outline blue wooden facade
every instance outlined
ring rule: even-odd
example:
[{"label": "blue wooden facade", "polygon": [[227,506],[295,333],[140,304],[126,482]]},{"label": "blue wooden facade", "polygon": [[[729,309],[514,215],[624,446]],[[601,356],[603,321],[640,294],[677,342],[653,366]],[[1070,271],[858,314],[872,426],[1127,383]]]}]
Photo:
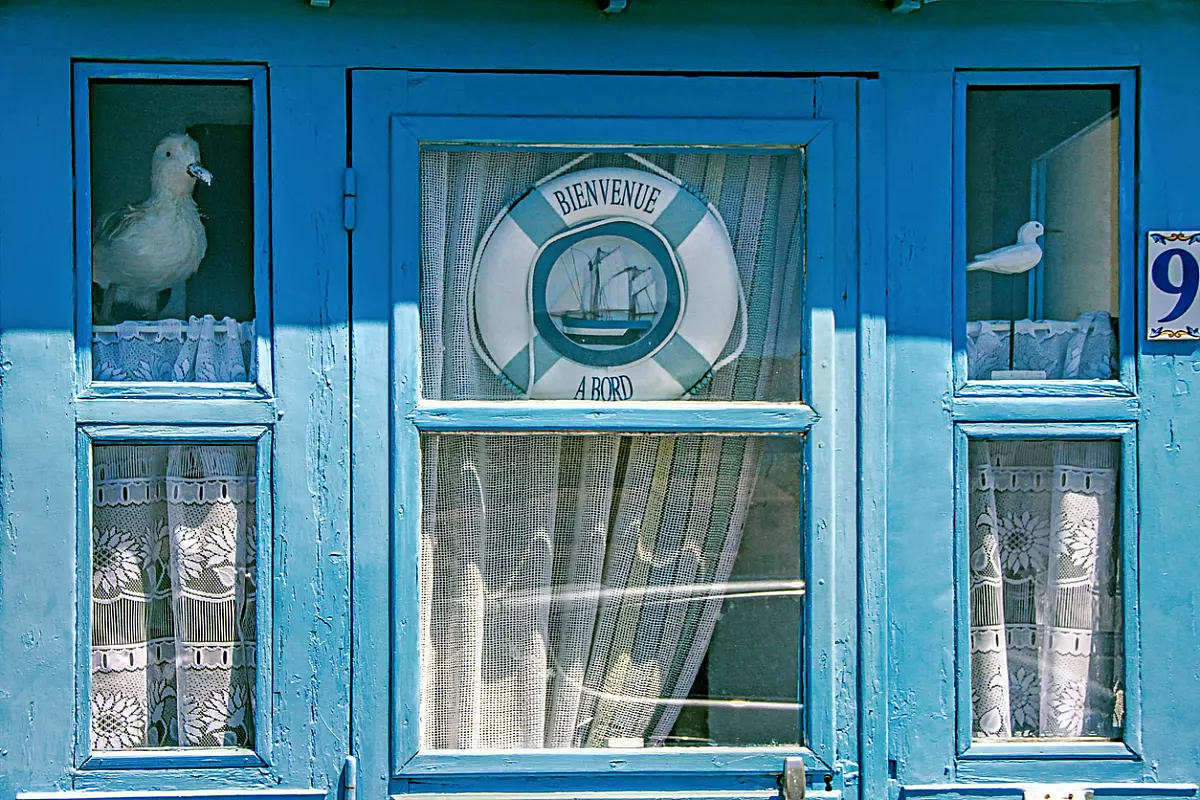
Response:
[{"label": "blue wooden facade", "polygon": [[[336,0],[324,9],[293,0],[187,8],[129,0],[111,4],[9,2],[0,8],[0,622],[0,791],[6,797],[371,797],[406,793],[468,797],[722,798],[774,796],[785,757],[804,757],[814,795],[849,798],[1016,798],[1053,783],[1093,789],[1095,798],[1189,798],[1200,794],[1200,598],[1192,566],[1199,563],[1200,408],[1189,393],[1200,378],[1200,347],[1142,339],[1146,232],[1200,229],[1198,6],[1192,0],[1094,3],[944,0],[900,13],[869,2],[634,0],[620,13],[603,13],[586,0],[449,1],[434,5]],[[417,509],[421,433],[535,431],[809,433],[807,677],[806,747],[642,752],[421,752],[417,741]],[[805,146],[808,160],[807,362],[812,394],[785,412],[728,405],[683,413],[667,404],[543,410],[535,401],[452,403],[417,398],[418,150],[421,143]],[[259,652],[257,736],[253,750],[91,752],[87,734],[89,449],[95,442],[253,441],[259,455]],[[88,238],[86,82],[90,76],[147,80],[246,80],[253,88],[258,154],[255,257],[260,327],[258,379],[242,386],[116,387],[93,382],[86,339]],[[1125,596],[1125,727],[1120,741],[972,742],[967,633],[967,437],[1119,441]],[[1120,85],[1122,127],[1118,372],[1112,381],[998,385],[966,380],[961,92],[983,77],[992,84]]]}]

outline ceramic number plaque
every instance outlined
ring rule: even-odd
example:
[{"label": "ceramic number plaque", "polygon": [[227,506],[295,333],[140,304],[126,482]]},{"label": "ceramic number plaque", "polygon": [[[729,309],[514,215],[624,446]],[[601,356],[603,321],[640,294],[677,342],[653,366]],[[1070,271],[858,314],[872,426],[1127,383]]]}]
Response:
[{"label": "ceramic number plaque", "polygon": [[1196,295],[1200,289],[1200,231],[1149,232],[1147,252],[1147,340],[1200,340],[1200,304]]}]

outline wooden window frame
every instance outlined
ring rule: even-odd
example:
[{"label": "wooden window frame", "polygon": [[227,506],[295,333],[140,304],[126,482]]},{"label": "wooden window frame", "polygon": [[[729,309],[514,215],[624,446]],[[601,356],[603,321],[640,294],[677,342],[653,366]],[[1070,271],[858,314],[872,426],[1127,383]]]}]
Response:
[{"label": "wooden window frame", "polygon": [[[855,242],[859,225],[856,123],[858,80],[791,78],[794,104],[768,119],[736,107],[761,108],[765,86],[784,87],[789,79],[419,74],[355,72],[353,146],[359,209],[354,245],[352,350],[358,411],[354,417],[355,621],[355,646],[354,689],[358,754],[365,764],[386,761],[391,779],[405,781],[485,774],[550,775],[612,774],[615,757],[628,775],[778,775],[786,757],[803,757],[810,771],[844,778],[835,743],[838,726],[856,726],[861,713],[838,665],[858,661],[860,652],[839,653],[835,633],[858,627],[857,581],[835,568],[834,546],[858,541],[860,484],[879,492],[873,469],[857,470],[860,439],[856,387],[860,379],[876,398],[883,383],[883,361],[858,362],[860,250],[840,243]],[[427,432],[534,433],[806,434],[805,537],[807,584],[801,672],[805,681],[804,746],[486,751],[419,749],[420,684],[418,575],[420,520],[420,435]],[[805,401],[813,403],[628,402],[617,405],[569,401],[434,401],[419,397],[419,159],[421,147],[648,149],[715,146],[723,150],[804,147],[806,155]],[[882,450],[883,424],[874,419],[882,404],[868,413],[872,446]],[[724,83],[749,93],[735,99],[708,92]],[[800,90],[801,86],[823,90],[824,112]],[[870,513],[873,537],[881,535],[881,510]],[[881,303],[883,280],[879,277],[870,301]],[[872,322],[871,335],[881,337],[882,318]],[[554,94],[555,85],[570,86],[570,95]],[[369,355],[389,351],[391,364]],[[680,91],[656,94],[666,84]]]},{"label": "wooden window frame", "polygon": [[[272,725],[270,709],[272,694],[272,535],[271,428],[264,425],[186,425],[170,426],[83,424],[77,428],[78,499],[77,562],[90,568],[77,570],[76,596],[77,600],[76,713],[75,767],[80,770],[118,770],[264,767],[271,763]],[[255,447],[256,497],[255,531],[257,552],[255,640],[264,646],[257,647],[254,691],[255,737],[254,748],[177,747],[102,751],[91,750],[91,624],[92,586],[93,446],[120,445],[200,444],[250,445]]]},{"label": "wooden window frame", "polygon": [[[183,64],[76,61],[73,65],[73,105],[75,189],[76,361],[80,397],[265,398],[274,394],[271,345],[272,317],[270,270],[270,189],[267,67],[253,64]],[[91,261],[93,218],[91,197],[90,84],[98,80],[153,82],[244,83],[250,88],[253,131],[252,147],[254,288],[257,374],[254,383],[115,382],[93,380],[91,329]]]},{"label": "wooden window frame", "polygon": [[[1136,128],[1136,69],[1058,69],[1054,70],[960,71],[955,74],[953,105],[954,179],[953,204],[953,396],[949,407],[954,440],[955,741],[956,776],[963,781],[1141,781],[1144,771],[1141,738],[1138,551],[1138,478],[1137,441],[1141,402],[1137,394],[1136,363],[1140,339],[1135,261],[1138,251],[1134,200]],[[1120,442],[1121,460],[1118,503],[1123,611],[1125,718],[1121,739],[1056,741],[1052,738],[994,742],[973,738],[971,698],[969,572],[968,442],[980,438],[1012,440],[1042,439]],[[1110,380],[967,381],[966,348],[966,92],[971,87],[1040,87],[1117,88],[1119,117],[1118,218],[1119,277],[1118,376]]]},{"label": "wooden window frame", "polygon": [[[953,370],[956,397],[1021,397],[1031,394],[1062,397],[1088,397],[1121,398],[1136,395],[1136,357],[1140,331],[1136,325],[1138,304],[1135,262],[1138,248],[1135,217],[1136,71],[1112,69],[1061,69],[1057,70],[959,71],[955,74],[954,90],[953,285]],[[1116,88],[1118,93],[1118,282],[1118,375],[1108,380],[969,381],[966,348],[966,265],[968,258],[966,236],[966,100],[968,89],[980,87],[1009,88]]]},{"label": "wooden window frame", "polygon": [[[244,781],[247,767],[258,772],[272,764],[273,673],[274,641],[271,591],[274,574],[272,551],[274,494],[272,451],[277,414],[273,392],[270,262],[270,194],[267,113],[267,67],[253,64],[185,64],[75,61],[72,66],[75,191],[75,359],[77,395],[74,404],[76,434],[76,598],[75,729],[74,766],[85,784],[108,788],[114,782],[148,788],[162,781],[163,770],[188,770],[201,781]],[[255,527],[258,547],[256,625],[258,643],[255,694],[255,740],[253,748],[145,748],[116,751],[92,751],[90,742],[92,505],[92,449],[95,444],[221,443],[254,445],[256,449],[257,498]],[[90,86],[96,80],[153,82],[242,83],[250,89],[253,126],[254,287],[258,375],[253,383],[109,382],[92,379],[91,265],[92,231],[90,127]]]}]

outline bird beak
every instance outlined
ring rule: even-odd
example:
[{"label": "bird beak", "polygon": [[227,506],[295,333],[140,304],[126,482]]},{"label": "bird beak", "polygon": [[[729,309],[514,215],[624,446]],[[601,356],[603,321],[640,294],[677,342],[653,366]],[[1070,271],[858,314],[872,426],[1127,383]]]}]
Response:
[{"label": "bird beak", "polygon": [[207,185],[211,186],[213,179],[213,175],[209,170],[196,163],[194,163],[188,166],[187,171],[189,175],[204,182]]}]

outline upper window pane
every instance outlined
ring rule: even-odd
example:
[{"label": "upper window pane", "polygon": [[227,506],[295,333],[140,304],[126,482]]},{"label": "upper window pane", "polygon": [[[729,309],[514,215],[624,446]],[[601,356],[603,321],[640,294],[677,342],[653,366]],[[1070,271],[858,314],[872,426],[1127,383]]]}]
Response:
[{"label": "upper window pane", "polygon": [[967,333],[968,377],[973,380],[1108,379],[1116,377],[1119,276],[1118,188],[1119,184],[1119,112],[1117,87],[1025,87],[971,87],[966,94],[966,159]]},{"label": "upper window pane", "polygon": [[91,258],[93,378],[99,381],[255,381],[255,230],[252,93],[249,82],[91,80],[88,104],[92,230]]},{"label": "upper window pane", "polygon": [[803,152],[792,149],[753,154],[699,152],[645,153],[425,148],[421,158],[422,271],[421,288],[423,395],[439,399],[568,399],[598,401],[682,399],[799,401],[804,204]]}]

